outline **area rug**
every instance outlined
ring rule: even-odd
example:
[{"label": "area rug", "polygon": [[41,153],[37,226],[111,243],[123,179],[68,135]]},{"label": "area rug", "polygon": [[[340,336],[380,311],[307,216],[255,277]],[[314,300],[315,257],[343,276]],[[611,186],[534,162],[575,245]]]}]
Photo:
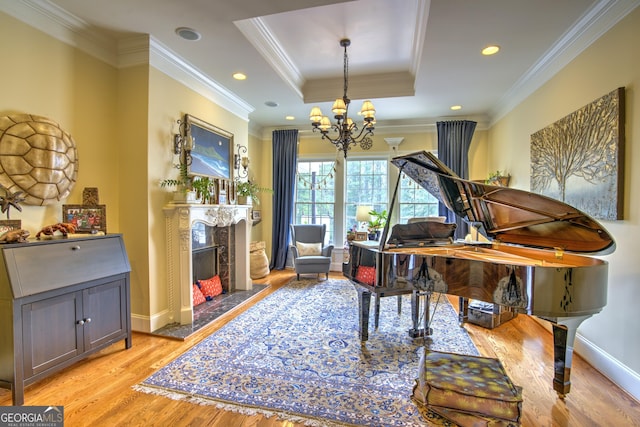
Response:
[{"label": "area rug", "polygon": [[396,297],[382,298],[379,328],[370,327],[369,340],[361,343],[358,331],[358,302],[355,287],[346,280],[329,279],[325,281],[309,280],[294,281],[270,295],[136,386],[136,390],[218,407],[251,415],[258,413],[311,425],[417,426],[426,424],[411,398],[421,354],[426,349],[477,355],[477,350],[465,330],[458,325],[457,315],[444,296],[432,302],[432,309],[437,307],[431,323],[434,333],[428,338],[411,339],[407,332],[411,328],[409,295],[404,297],[402,314],[398,316]]}]

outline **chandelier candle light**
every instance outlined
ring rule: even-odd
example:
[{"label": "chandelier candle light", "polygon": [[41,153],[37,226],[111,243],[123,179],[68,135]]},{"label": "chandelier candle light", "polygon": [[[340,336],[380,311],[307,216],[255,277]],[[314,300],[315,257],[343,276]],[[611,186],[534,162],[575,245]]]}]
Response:
[{"label": "chandelier candle light", "polygon": [[[347,97],[348,83],[348,61],[347,48],[350,44],[350,39],[341,39],[340,44],[344,49],[344,94],[342,98],[337,98],[333,105],[332,111],[337,122],[332,124],[327,116],[323,116],[321,109],[317,106],[313,107],[310,113],[310,119],[313,127],[313,131],[319,130],[322,134],[322,139],[327,139],[339,149],[344,152],[344,158],[346,158],[348,150],[350,150],[352,145],[359,145],[364,150],[370,149],[372,145],[372,138],[375,122],[375,108],[370,100],[364,100],[360,113],[364,120],[363,126],[360,130],[350,117],[348,117],[348,108],[351,100]],[[332,129],[339,134],[334,138],[330,137],[328,132]]]}]

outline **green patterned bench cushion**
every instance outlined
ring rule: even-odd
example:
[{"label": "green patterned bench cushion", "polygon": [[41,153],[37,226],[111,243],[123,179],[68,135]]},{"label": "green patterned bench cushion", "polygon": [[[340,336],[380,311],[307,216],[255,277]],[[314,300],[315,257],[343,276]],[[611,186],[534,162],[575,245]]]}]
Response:
[{"label": "green patterned bench cushion", "polygon": [[[471,423],[467,425],[519,425],[522,407],[522,389],[511,382],[499,360],[491,358],[438,352],[425,352],[421,359],[418,378],[413,390],[413,399],[419,406],[423,406],[461,425],[467,424],[460,421],[464,418],[470,420],[474,418],[487,422]],[[457,421],[450,418],[459,417]]]}]

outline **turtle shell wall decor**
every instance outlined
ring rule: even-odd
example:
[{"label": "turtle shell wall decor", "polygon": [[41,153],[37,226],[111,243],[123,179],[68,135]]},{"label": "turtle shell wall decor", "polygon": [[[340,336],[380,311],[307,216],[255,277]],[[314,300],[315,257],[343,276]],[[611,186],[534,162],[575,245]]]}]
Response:
[{"label": "turtle shell wall decor", "polygon": [[23,191],[25,196],[24,205],[47,205],[67,198],[77,181],[78,161],[76,145],[71,135],[66,132],[54,121],[42,116],[26,114],[18,114],[0,117],[0,184],[12,192]]}]

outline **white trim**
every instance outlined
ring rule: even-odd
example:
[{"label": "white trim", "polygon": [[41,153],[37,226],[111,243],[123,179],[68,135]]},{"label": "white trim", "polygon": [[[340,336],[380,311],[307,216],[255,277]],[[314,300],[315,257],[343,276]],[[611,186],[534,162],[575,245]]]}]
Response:
[{"label": "white trim", "polygon": [[640,375],[624,365],[583,336],[577,333],[574,345],[574,351],[589,363],[601,373],[637,400],[640,401]]},{"label": "white trim", "polygon": [[524,73],[512,87],[501,98],[497,104],[492,110],[490,127],[492,126],[538,89],[617,23],[639,5],[638,0],[599,0],[541,57],[528,71]]},{"label": "white trim", "polygon": [[[578,329],[574,343],[574,353],[581,357],[595,368],[599,372],[636,399],[640,401],[640,376],[588,340],[581,334]],[[534,316],[530,316],[536,321],[553,337],[552,323]]]},{"label": "white trim", "polygon": [[90,30],[90,25],[85,21],[73,15],[56,5],[46,0],[0,0],[0,10],[60,41],[76,48],[111,65],[115,65],[117,61],[116,54],[116,42],[103,34]]},{"label": "white trim", "polygon": [[150,325],[150,320],[149,316],[139,315],[132,313],[131,318],[132,330],[138,332],[149,333],[151,332]]},{"label": "white trim", "polygon": [[236,27],[242,32],[245,37],[256,49],[290,88],[302,99],[303,95],[301,88],[305,82],[304,78],[294,63],[282,48],[281,44],[265,23],[263,19],[259,17],[235,22]]},{"label": "white trim", "polygon": [[150,47],[149,64],[203,96],[244,120],[249,121],[249,114],[255,110],[251,105],[247,103],[230,91],[210,78],[205,74],[170,50],[152,37],[150,37]]},{"label": "white trim", "polygon": [[0,0],[0,10],[60,41],[76,48],[116,68],[121,68],[143,64],[149,64],[249,123],[249,115],[255,108],[193,66],[149,35],[138,36],[118,42],[96,31],[92,31],[88,23],[64,10],[47,0]]}]

